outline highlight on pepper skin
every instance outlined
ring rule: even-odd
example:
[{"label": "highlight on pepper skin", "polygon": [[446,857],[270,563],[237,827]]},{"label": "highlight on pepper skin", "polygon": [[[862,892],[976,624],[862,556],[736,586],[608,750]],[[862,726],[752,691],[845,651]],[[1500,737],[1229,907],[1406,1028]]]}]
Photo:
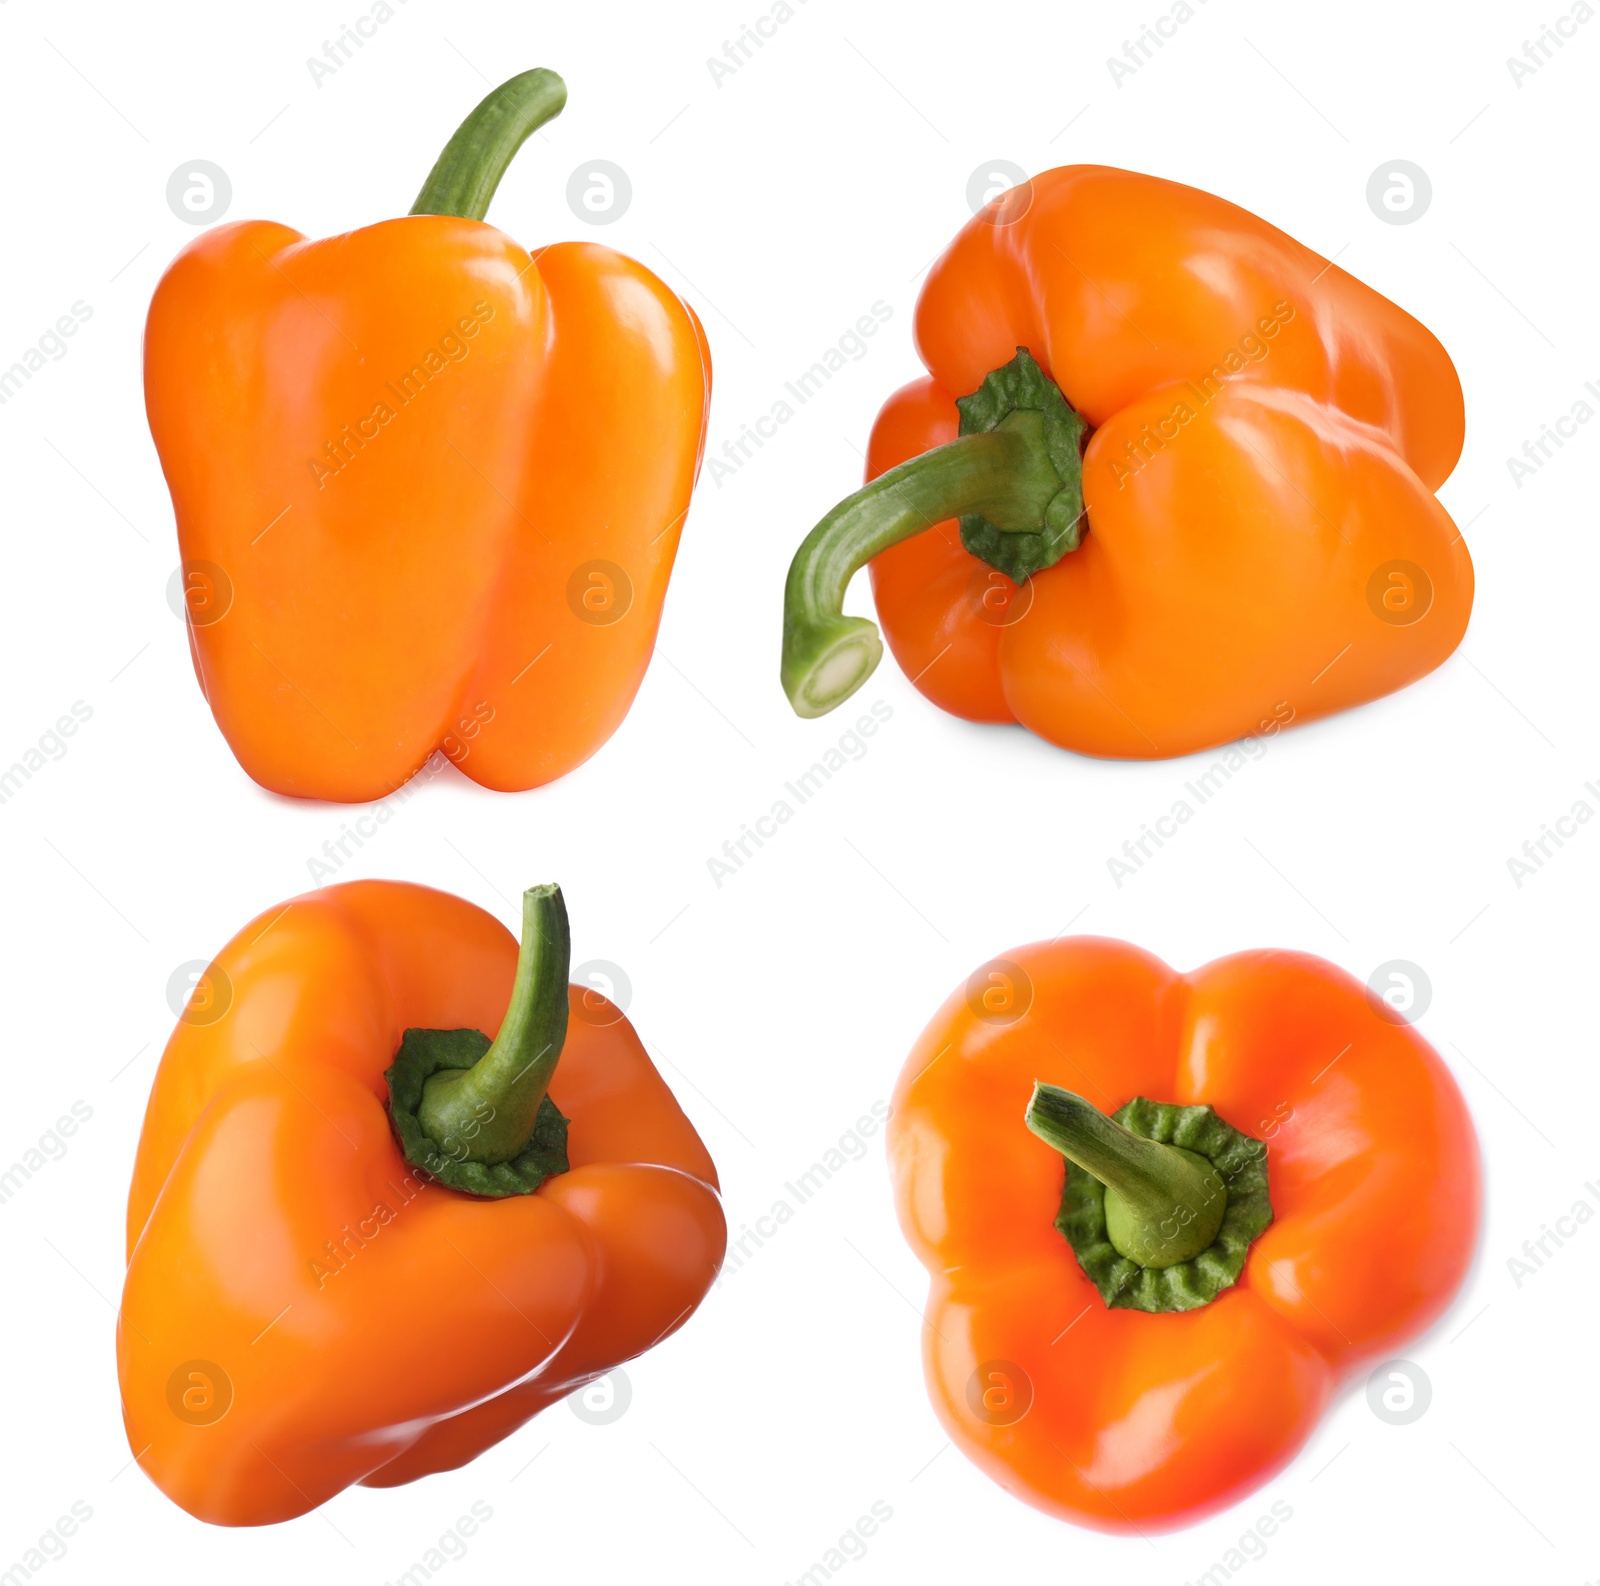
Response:
[{"label": "highlight on pepper skin", "polygon": [[[1090,756],[1165,759],[1233,742],[1286,710],[1303,723],[1399,690],[1439,666],[1461,642],[1473,603],[1473,565],[1458,530],[1434,495],[1458,462],[1464,438],[1463,392],[1448,354],[1426,327],[1361,282],[1251,213],[1210,194],[1155,177],[1096,165],[1052,169],[997,197],[967,224],[929,273],[915,313],[915,344],[929,373],[890,396],[871,431],[864,488],[826,513],[795,554],[786,583],[781,681],[795,712],[808,718],[832,710],[866,681],[887,643],[913,686],[942,709],[971,721],[1021,724],[1052,743]],[[842,612],[850,577],[868,563],[879,624]]]},{"label": "highlight on pepper skin", "polygon": [[570,933],[560,888],[537,886],[524,894],[521,946],[492,915],[452,895],[401,882],[363,881],[329,886],[266,911],[223,947],[201,985],[226,991],[185,1010],[163,1054],[144,1120],[128,1201],[127,1272],[117,1331],[118,1371],[128,1443],[145,1474],[190,1515],[218,1525],[263,1525],[303,1516],[352,1483],[389,1487],[464,1465],[552,1404],[677,1331],[703,1299],[721,1266],[727,1235],[714,1163],[620,1008],[592,988],[568,984]]},{"label": "highlight on pepper skin", "polygon": [[1426,1330],[1462,1285],[1480,1233],[1482,1191],[1478,1143],[1464,1100],[1444,1062],[1400,1014],[1331,963],[1293,951],[1243,951],[1183,975],[1131,944],[1084,936],[1024,947],[980,967],[935,1015],[906,1061],[893,1098],[888,1147],[901,1230],[931,1277],[922,1352],[930,1400],[948,1435],[971,1461],[1008,1491],[1046,1513],[1099,1531],[1144,1532],[1188,1525],[1254,1491],[1297,1455],[1343,1382]]},{"label": "highlight on pepper skin", "polygon": [[182,561],[177,584],[197,679],[220,730],[246,773],[275,793],[352,803],[385,798],[440,753],[481,786],[520,791],[557,779],[597,752],[622,722],[645,676],[702,453],[712,384],[709,347],[696,313],[641,263],[603,246],[565,241],[531,251],[483,220],[500,179],[525,138],[564,107],[567,88],[554,71],[530,70],[489,93],[450,139],[409,214],[318,241],[266,220],[230,223],[207,230],[177,256],[155,289],[145,330],[144,381],[148,422],[172,498]]}]

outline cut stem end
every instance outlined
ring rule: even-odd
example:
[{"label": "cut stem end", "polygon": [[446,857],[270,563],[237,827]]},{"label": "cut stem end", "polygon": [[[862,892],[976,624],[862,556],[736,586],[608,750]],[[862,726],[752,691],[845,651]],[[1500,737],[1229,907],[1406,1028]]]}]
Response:
[{"label": "cut stem end", "polygon": [[782,675],[783,687],[796,714],[807,719],[826,715],[860,689],[880,663],[884,647],[877,627],[869,620],[857,617],[844,617],[796,628],[792,655],[786,655]]}]

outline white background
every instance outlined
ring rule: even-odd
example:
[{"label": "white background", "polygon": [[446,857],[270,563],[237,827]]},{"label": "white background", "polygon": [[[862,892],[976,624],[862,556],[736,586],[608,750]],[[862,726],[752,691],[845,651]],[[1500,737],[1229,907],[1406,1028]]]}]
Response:
[{"label": "white background", "polygon": [[[495,1513],[444,1577],[786,1582],[881,1499],[893,1512],[845,1583],[962,1578],[1182,1583],[1202,1572],[1278,1498],[1294,1510],[1248,1578],[1342,1583],[1356,1570],[1574,1583],[1600,1576],[1592,1513],[1598,1223],[1517,1287],[1506,1261],[1600,1179],[1592,996],[1600,825],[1590,825],[1519,889],[1506,862],[1600,778],[1594,699],[1597,423],[1518,488],[1505,460],[1599,382],[1593,157],[1600,18],[1518,86],[1505,62],[1566,5],[1206,2],[1157,57],[1117,87],[1105,60],[1166,5],[806,5],[720,87],[705,64],[763,3],[591,7],[407,0],[356,57],[317,87],[305,64],[363,2],[113,7],[2,0],[0,23],[7,248],[0,258],[0,366],[82,298],[93,319],[0,413],[4,538],[0,763],[19,757],[80,699],[93,719],[1,809],[6,1037],[0,1167],[17,1159],[78,1099],[94,1110],[67,1150],[0,1207],[4,1287],[0,1571],[78,1499],[94,1511],[45,1579],[391,1580],[478,1499]],[[1390,958],[1423,966],[1433,997],[1420,1026],[1457,1074],[1482,1135],[1489,1193],[1481,1256],[1452,1312],[1407,1351],[1433,1382],[1428,1414],[1393,1428],[1352,1382],[1299,1458],[1269,1486],[1205,1525],[1147,1540],[1106,1538],[1049,1520],[1007,1497],[948,1446],[924,1397],[918,1356],[924,1276],[897,1232],[880,1134],[670,1341],[630,1367],[633,1404],[613,1425],[587,1426],[561,1405],[463,1470],[396,1491],[349,1490],[316,1515],[253,1535],[206,1527],[177,1510],[128,1462],[113,1359],[125,1189],[178,965],[208,957],[256,911],[308,888],[308,861],[353,812],[267,796],[240,772],[208,715],[165,590],[178,558],[169,503],[141,411],[140,344],[145,305],[164,265],[192,235],[164,198],[174,168],[203,157],[231,176],[231,210],[326,235],[405,212],[442,142],[489,85],[536,63],[566,75],[571,105],[515,162],[489,217],[524,244],[594,236],[639,257],[700,309],[716,357],[710,451],[763,412],[879,298],[894,309],[886,329],[743,469],[697,491],[648,681],[612,743],[566,781],[524,796],[487,793],[450,771],[419,792],[339,873],[428,881],[513,919],[523,885],[559,878],[571,903],[576,959],[615,960],[632,979],[631,1015],[718,1161],[735,1234],[891,1089],[906,1050],[944,996],[984,959],[1067,928],[1131,938],[1185,969],[1245,946],[1290,945],[1330,957],[1362,979]],[[776,682],[781,581],[794,544],[859,477],[865,436],[881,399],[919,371],[909,334],[922,272],[967,217],[968,177],[997,158],[1033,171],[1083,160],[1123,165],[1208,188],[1265,216],[1420,316],[1453,354],[1468,395],[1467,453],[1442,493],[1476,559],[1478,603],[1460,654],[1406,693],[1282,737],[1120,890],[1105,862],[1206,763],[1101,764],[939,714],[887,661],[857,699],[894,710],[869,750],[720,890],[706,862],[849,725],[793,719]],[[1381,224],[1364,197],[1374,167],[1403,157],[1430,173],[1433,205],[1413,226]],[[601,231],[567,208],[567,177],[593,158],[622,165],[634,185],[629,212]]]}]

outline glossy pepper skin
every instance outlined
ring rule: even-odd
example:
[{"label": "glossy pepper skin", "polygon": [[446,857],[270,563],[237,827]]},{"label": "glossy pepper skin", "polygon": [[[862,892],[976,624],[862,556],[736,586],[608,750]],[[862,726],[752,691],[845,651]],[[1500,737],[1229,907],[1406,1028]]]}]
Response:
[{"label": "glossy pepper skin", "polygon": [[1082,456],[1082,544],[1020,585],[965,550],[956,523],[947,519],[874,555],[872,588],[882,632],[905,674],[939,707],[972,721],[1019,722],[1053,743],[1093,756],[1139,759],[1174,757],[1236,740],[1271,720],[1308,721],[1397,690],[1440,665],[1462,640],[1473,599],[1473,568],[1463,540],[1435,496],[1463,447],[1463,395],[1451,360],[1429,330],[1360,281],[1249,212],[1201,190],[1104,166],[1047,170],[971,219],[930,272],[915,315],[916,346],[930,373],[892,395],[873,428],[866,471],[869,481],[958,437],[958,398],[1026,347],[1093,431]]},{"label": "glossy pepper skin", "polygon": [[[507,791],[551,782],[593,755],[622,722],[645,674],[702,451],[711,383],[709,350],[696,314],[644,266],[602,245],[563,242],[530,252],[479,217],[416,212],[321,241],[261,220],[222,225],[198,237],[169,267],[153,297],[144,340],[147,418],[173,499],[186,583],[190,647],[203,694],[242,767],[276,793],[357,803],[388,795],[440,748],[473,781]],[[548,114],[551,73],[530,73]],[[453,202],[426,189],[418,205]]]},{"label": "glossy pepper skin", "polygon": [[225,1525],[262,1525],[304,1514],[353,1482],[386,1487],[465,1463],[559,1398],[675,1331],[703,1298],[723,1258],[725,1226],[713,1163],[620,1010],[590,989],[570,987],[571,1019],[549,1095],[567,1117],[569,1166],[531,1194],[484,1201],[428,1181],[403,1158],[387,1115],[386,1072],[406,1028],[496,1030],[507,1009],[518,944],[495,918],[461,899],[414,884],[368,881],[330,886],[262,913],[223,949],[206,977],[207,1001],[178,1024],[160,1064],[140,1140],[128,1205],[128,1269],[118,1334],[118,1363],[128,1440],[146,1474],[193,1516]]},{"label": "glossy pepper skin", "polygon": [[[1313,956],[1274,950],[1237,953],[1183,976],[1128,943],[1079,937],[1014,950],[996,967],[1012,1000],[1003,1020],[986,1014],[982,996],[963,987],[938,1012],[909,1056],[895,1094],[888,1143],[902,1230],[932,1278],[923,1356],[932,1403],[949,1436],[985,1473],[1031,1505],[1077,1524],[1112,1532],[1175,1528],[1237,1500],[1273,1476],[1305,1442],[1343,1380],[1400,1349],[1441,1314],[1465,1276],[1479,1232],[1482,1187],[1475,1133],[1454,1079],[1415,1029],[1379,1012],[1362,985]],[[1208,1102],[1224,1120],[1264,1144],[1274,1220],[1252,1245],[1238,1282],[1198,1309],[1160,1314],[1108,1308],[1054,1222],[1063,1191],[1063,1157],[1022,1125],[1035,1081],[1064,1087],[1109,1112],[1136,1095],[1189,1105]]]}]

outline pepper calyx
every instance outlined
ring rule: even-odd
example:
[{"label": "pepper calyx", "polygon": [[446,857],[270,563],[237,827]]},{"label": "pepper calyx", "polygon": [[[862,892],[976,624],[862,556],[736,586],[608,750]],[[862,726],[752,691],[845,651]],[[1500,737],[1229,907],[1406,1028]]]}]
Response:
[{"label": "pepper calyx", "polygon": [[393,1125],[407,1162],[451,1189],[487,1199],[534,1193],[546,1179],[569,1171],[567,1148],[568,1120],[547,1094],[541,1098],[531,1136],[517,1156],[505,1162],[479,1163],[464,1156],[468,1141],[435,1142],[424,1130],[417,1115],[427,1080],[442,1070],[470,1069],[487,1053],[492,1043],[483,1032],[468,1028],[442,1030],[407,1028],[392,1066],[386,1072]]},{"label": "pepper calyx", "polygon": [[522,933],[510,998],[495,1040],[474,1029],[407,1029],[387,1077],[393,1127],[407,1161],[451,1188],[489,1198],[534,1192],[549,1175],[567,1171],[566,1121],[547,1094],[568,1032],[570,931],[560,887],[546,883],[523,893]]},{"label": "pepper calyx", "polygon": [[967,551],[1020,583],[1078,548],[1086,524],[1082,490],[1082,453],[1089,427],[1025,347],[1018,347],[1014,359],[989,373],[976,391],[957,399],[961,436],[987,433],[1013,422],[1017,413],[1038,413],[1042,420],[1042,441],[1061,485],[1046,507],[1040,527],[1017,529],[997,523],[978,511],[960,516],[961,540]]},{"label": "pepper calyx", "polygon": [[[1229,1125],[1210,1105],[1186,1106],[1136,1096],[1105,1120],[1138,1140],[1154,1142],[1196,1160],[1210,1169],[1225,1191],[1225,1206],[1211,1241],[1191,1257],[1166,1265],[1147,1265],[1131,1258],[1112,1240],[1122,1236],[1107,1216],[1107,1184],[1068,1158],[1055,1226],[1069,1242],[1085,1275],[1094,1283],[1108,1309],[1125,1308],[1154,1313],[1194,1310],[1215,1300],[1241,1277],[1252,1244],[1273,1221],[1265,1143]],[[1054,1091],[1056,1087],[1036,1086],[1035,1103],[1041,1091]],[[1036,1105],[1030,1104],[1030,1128]]]}]

